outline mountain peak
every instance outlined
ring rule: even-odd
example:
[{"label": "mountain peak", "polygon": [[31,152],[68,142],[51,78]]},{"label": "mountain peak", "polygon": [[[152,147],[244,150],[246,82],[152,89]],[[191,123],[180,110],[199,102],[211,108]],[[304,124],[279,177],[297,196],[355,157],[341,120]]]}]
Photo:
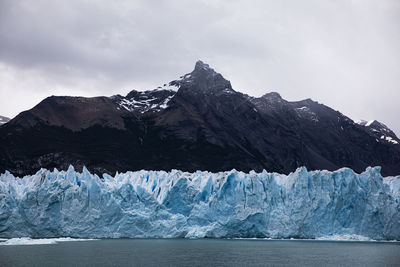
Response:
[{"label": "mountain peak", "polygon": [[207,64],[200,60],[198,60],[195,65],[195,67],[191,74],[202,74],[211,75],[217,75],[218,73],[212,68]]},{"label": "mountain peak", "polygon": [[176,80],[169,83],[183,90],[180,91],[199,93],[197,92],[219,92],[224,90],[231,92],[232,88],[230,82],[224,78],[221,74],[217,72],[207,64],[200,60],[198,60],[193,71],[180,77],[180,80]]},{"label": "mountain peak", "polygon": [[263,98],[276,99],[282,100],[280,99],[282,99],[281,95],[277,92],[270,92],[265,94],[261,97]]},{"label": "mountain peak", "polygon": [[195,69],[210,69],[210,66],[202,61],[200,60],[198,60],[195,65]]}]

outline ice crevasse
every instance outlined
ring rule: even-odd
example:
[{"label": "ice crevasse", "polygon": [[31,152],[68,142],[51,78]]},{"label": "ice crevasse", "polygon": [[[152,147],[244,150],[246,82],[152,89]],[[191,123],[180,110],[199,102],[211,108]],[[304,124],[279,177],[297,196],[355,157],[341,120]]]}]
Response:
[{"label": "ice crevasse", "polygon": [[71,165],[67,171],[49,171],[43,168],[34,175],[21,178],[15,177],[8,172],[0,175],[0,237],[31,237],[35,238],[68,236],[86,238],[154,237],[169,238],[176,237],[199,238],[205,237],[226,238],[230,237],[309,238],[317,238],[342,235],[355,235],[380,240],[392,239],[400,240],[400,176],[382,178],[379,167],[369,168],[359,175],[347,167],[334,172],[326,171],[308,171],[303,167],[288,175],[265,172],[257,173],[253,171],[246,173],[234,170],[225,172],[213,173],[202,171],[191,173],[174,170],[170,172],[158,171],[144,171],[117,173],[115,177],[105,174],[101,177],[91,174],[85,167],[81,173],[76,172]]}]

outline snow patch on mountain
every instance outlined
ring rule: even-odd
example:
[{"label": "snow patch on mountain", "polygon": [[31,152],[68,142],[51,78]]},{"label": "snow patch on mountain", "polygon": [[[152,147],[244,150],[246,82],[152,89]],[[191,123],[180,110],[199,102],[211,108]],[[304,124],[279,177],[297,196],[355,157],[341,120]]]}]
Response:
[{"label": "snow patch on mountain", "polygon": [[131,112],[135,111],[140,113],[153,112],[158,112],[162,110],[167,108],[169,101],[173,98],[177,91],[169,89],[164,88],[172,88],[176,86],[170,86],[160,87],[156,89],[147,91],[131,91],[126,97],[118,96],[114,96],[113,99],[118,106],[119,109],[125,110]]},{"label": "snow patch on mountain", "polygon": [[365,120],[355,120],[354,122],[362,126],[368,127],[373,123],[376,121],[374,120],[367,121]]},{"label": "snow patch on mountain", "polygon": [[390,136],[386,136],[382,135],[381,138],[381,139],[385,140],[394,144],[399,144],[399,142],[395,140],[391,137]]},{"label": "snow patch on mountain", "polygon": [[177,92],[179,88],[179,85],[175,83],[171,82],[167,84],[165,84],[156,88],[155,90],[167,90]]},{"label": "snow patch on mountain", "polygon": [[400,141],[392,130],[390,129],[384,124],[376,120],[364,121],[366,120],[357,120],[353,122],[365,127],[371,134],[375,137],[377,142],[383,141],[384,142],[397,145]]},{"label": "snow patch on mountain", "polygon": [[298,116],[302,118],[306,118],[315,122],[318,122],[319,120],[317,114],[310,109],[310,108],[306,106],[302,106],[304,107],[296,108],[294,109],[298,115]]}]

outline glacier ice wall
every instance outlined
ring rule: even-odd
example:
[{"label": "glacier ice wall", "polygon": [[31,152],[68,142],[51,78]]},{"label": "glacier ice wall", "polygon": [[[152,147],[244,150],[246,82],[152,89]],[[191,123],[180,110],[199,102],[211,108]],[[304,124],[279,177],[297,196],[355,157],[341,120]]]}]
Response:
[{"label": "glacier ice wall", "polygon": [[230,237],[313,238],[326,236],[349,235],[358,235],[374,239],[400,239],[400,177],[382,178],[379,167],[369,168],[362,174],[357,174],[350,169],[345,168],[334,172],[324,171],[308,171],[303,167],[288,175],[266,172],[258,173],[254,172],[246,173],[234,171],[216,173],[204,172],[187,173],[175,170],[170,172],[158,171],[143,171],[122,173],[112,177],[106,174],[101,178],[91,174],[85,168],[81,174],[71,166],[67,171],[50,171],[43,169],[32,175],[20,179],[7,172],[0,176],[0,237],[55,237],[66,236],[90,238],[145,237]]}]

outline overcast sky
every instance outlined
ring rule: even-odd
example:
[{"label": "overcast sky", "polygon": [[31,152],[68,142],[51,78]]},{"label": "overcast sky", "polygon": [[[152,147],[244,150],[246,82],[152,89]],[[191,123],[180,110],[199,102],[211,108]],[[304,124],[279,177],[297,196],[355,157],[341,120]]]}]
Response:
[{"label": "overcast sky", "polygon": [[230,80],[234,89],[257,97],[271,91],[278,91],[286,100],[298,100],[310,98],[338,110],[353,119],[376,119],[386,124],[400,136],[400,0],[265,1],[238,1],[220,0],[198,1],[140,1],[48,1],[0,0],[0,115],[12,117],[24,110],[31,108],[48,95],[77,95],[88,96],[126,94],[132,89],[141,90],[151,89],[191,71],[197,59],[201,59]]}]

